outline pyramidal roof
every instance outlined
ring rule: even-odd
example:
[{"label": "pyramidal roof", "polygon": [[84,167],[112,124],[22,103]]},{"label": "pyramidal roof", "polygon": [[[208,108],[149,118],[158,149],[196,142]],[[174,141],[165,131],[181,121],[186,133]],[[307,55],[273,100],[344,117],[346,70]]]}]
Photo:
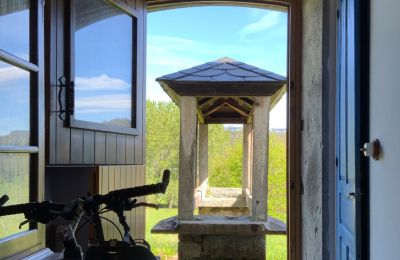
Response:
[{"label": "pyramidal roof", "polygon": [[188,83],[205,82],[258,82],[256,83],[269,82],[282,82],[286,81],[286,78],[282,76],[259,68],[233,59],[229,57],[222,57],[220,59],[180,71],[157,78],[156,81],[161,82],[163,81],[168,82],[186,82]]}]

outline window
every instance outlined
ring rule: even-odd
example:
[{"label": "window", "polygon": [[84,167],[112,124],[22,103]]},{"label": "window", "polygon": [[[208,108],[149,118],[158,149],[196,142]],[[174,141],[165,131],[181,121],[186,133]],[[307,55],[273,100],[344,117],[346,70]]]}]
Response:
[{"label": "window", "polygon": [[[0,191],[0,195],[7,194],[10,199],[6,204],[9,205],[38,200],[38,194],[39,152],[39,131],[40,127],[38,123],[39,113],[38,107],[39,101],[39,88],[42,76],[41,65],[39,61],[39,15],[43,6],[34,0],[15,0],[13,1],[1,1],[0,6]],[[19,224],[26,219],[22,214],[3,217],[0,217],[0,258],[16,253],[15,248],[22,251],[41,243],[41,236],[37,224],[28,224],[19,229]]]},{"label": "window", "polygon": [[122,9],[113,2],[98,0],[91,0],[87,1],[74,1],[71,7],[73,11],[67,26],[71,26],[71,39],[69,39],[71,54],[69,77],[74,81],[74,101],[69,115],[70,127],[98,130],[108,132],[131,134],[136,134],[136,79],[136,18],[128,11]]}]

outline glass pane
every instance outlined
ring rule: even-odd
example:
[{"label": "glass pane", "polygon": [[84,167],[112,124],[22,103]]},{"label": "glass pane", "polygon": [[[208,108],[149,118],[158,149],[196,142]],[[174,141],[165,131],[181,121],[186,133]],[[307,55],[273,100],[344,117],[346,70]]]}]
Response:
[{"label": "glass pane", "polygon": [[29,88],[30,84],[30,73],[26,71],[0,61],[0,145],[11,145],[24,146],[29,145],[30,127],[30,92]]},{"label": "glass pane", "polygon": [[30,16],[29,11],[30,0],[15,0],[13,1],[0,1],[0,49],[4,50],[24,59],[29,61],[29,20]]},{"label": "glass pane", "polygon": [[133,24],[132,17],[101,0],[92,0],[88,1],[76,1],[76,9],[75,56],[75,119],[114,125],[131,126],[132,90],[132,28]]},{"label": "glass pane", "polygon": [[[12,154],[0,153],[0,195],[7,194],[10,199],[5,205],[11,205],[29,202],[29,164],[30,158],[29,154]],[[29,229],[29,225],[24,225],[22,229],[19,229],[19,224],[25,220],[23,213],[18,215],[4,216],[0,218],[0,239]]]}]

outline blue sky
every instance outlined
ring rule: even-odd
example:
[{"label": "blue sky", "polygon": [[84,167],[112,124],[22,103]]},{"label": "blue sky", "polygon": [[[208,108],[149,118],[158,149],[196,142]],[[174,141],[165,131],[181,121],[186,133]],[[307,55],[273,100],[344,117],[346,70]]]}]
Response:
[{"label": "blue sky", "polygon": [[[287,14],[271,10],[239,7],[214,7],[185,8],[149,13],[147,24],[147,98],[160,101],[168,101],[169,98],[155,81],[157,77],[221,58],[225,56],[286,76],[287,30]],[[128,117],[130,104],[129,93],[131,88],[129,70],[130,61],[122,51],[130,48],[127,37],[120,37],[128,34],[126,14],[98,22],[94,28],[87,27],[80,30],[82,37],[77,34],[76,43],[82,46],[82,50],[77,50],[76,85],[76,104],[79,118],[99,122],[113,118]],[[28,108],[28,91],[29,73],[3,63],[0,63],[0,101],[7,109],[0,113],[0,135],[5,134],[14,129],[25,130],[29,129]],[[28,59],[28,11],[23,11],[0,17],[0,47],[23,58]],[[286,128],[286,96],[271,112],[270,128]],[[104,49],[101,56],[91,52],[93,45]],[[104,35],[96,38],[95,32],[103,31]],[[16,98],[16,89],[25,90]],[[125,61],[121,67],[121,60]]]},{"label": "blue sky", "polygon": [[[4,135],[13,130],[29,130],[29,72],[23,70],[0,61],[0,102],[1,106],[0,115],[0,135]],[[29,59],[29,12],[26,10],[4,16],[0,16],[0,48],[28,61]]]},{"label": "blue sky", "polygon": [[[176,9],[158,12],[148,13],[147,33],[147,98],[152,100],[165,101],[170,100],[155,80],[157,77],[221,58],[225,56],[286,76],[287,34],[287,13],[263,9],[236,7],[227,7],[216,6],[212,7],[196,7]],[[270,128],[286,128],[286,95],[271,113]]]}]

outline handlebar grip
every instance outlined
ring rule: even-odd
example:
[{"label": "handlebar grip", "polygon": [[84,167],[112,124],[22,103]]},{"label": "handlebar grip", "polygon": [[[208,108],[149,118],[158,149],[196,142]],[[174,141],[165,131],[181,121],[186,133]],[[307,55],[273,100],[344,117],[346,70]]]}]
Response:
[{"label": "handlebar grip", "polygon": [[24,213],[24,214],[37,212],[41,213],[45,212],[45,213],[49,212],[54,215],[57,215],[56,211],[57,212],[61,212],[62,210],[65,206],[65,204],[53,203],[48,201],[44,201],[42,202],[34,202],[22,204],[12,205],[0,207],[0,216],[2,216],[18,214]]},{"label": "handlebar grip", "polygon": [[34,207],[32,204],[28,203],[26,204],[20,204],[14,205],[4,206],[0,208],[0,216],[2,216],[18,214],[24,213]]},{"label": "handlebar grip", "polygon": [[170,170],[166,169],[163,172],[162,182],[163,188],[162,193],[166,193],[165,192],[169,184],[170,176]]},{"label": "handlebar grip", "polygon": [[165,193],[166,190],[169,183],[170,175],[170,171],[168,170],[164,170],[162,180],[162,182],[160,183],[135,187],[123,189],[112,191],[105,195],[100,196],[96,199],[98,204],[100,204],[109,199],[116,198],[121,198],[123,199],[135,197],[139,197],[158,193]]},{"label": "handlebar grip", "polygon": [[9,198],[5,193],[0,199],[0,207],[2,207],[9,199]]}]

